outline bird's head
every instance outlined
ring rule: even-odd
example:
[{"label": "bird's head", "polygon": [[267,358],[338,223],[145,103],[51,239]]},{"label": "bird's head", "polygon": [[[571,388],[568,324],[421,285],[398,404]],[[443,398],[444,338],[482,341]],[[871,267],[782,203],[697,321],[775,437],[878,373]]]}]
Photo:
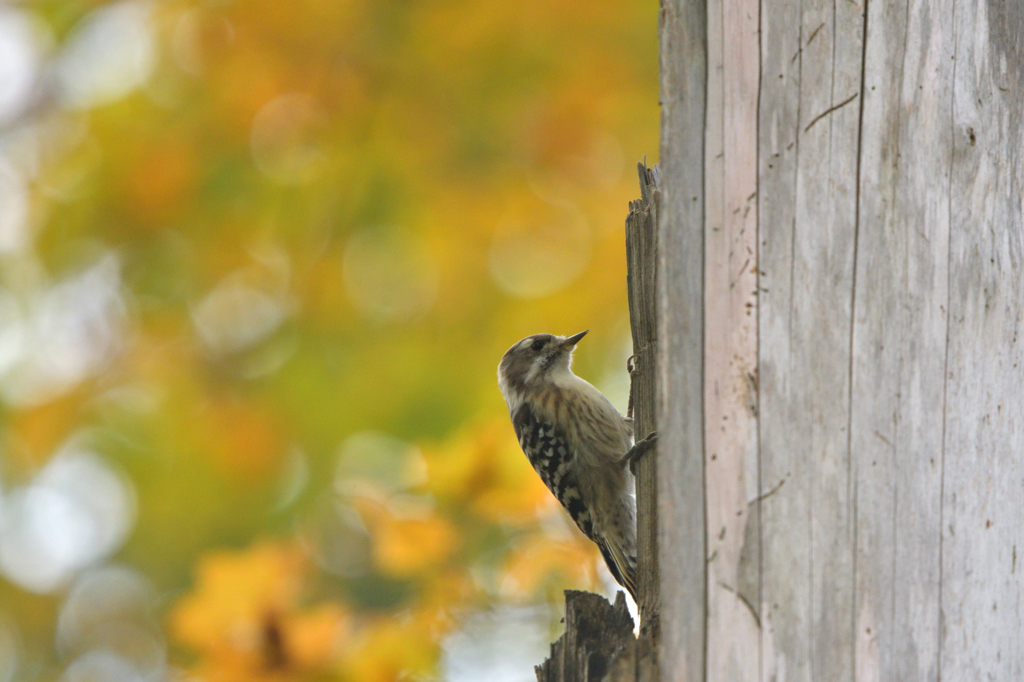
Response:
[{"label": "bird's head", "polygon": [[498,366],[498,375],[499,385],[510,406],[530,393],[558,383],[559,378],[571,375],[570,366],[572,353],[576,345],[588,332],[584,331],[568,337],[545,334],[540,334],[529,336],[519,341],[507,350]]}]

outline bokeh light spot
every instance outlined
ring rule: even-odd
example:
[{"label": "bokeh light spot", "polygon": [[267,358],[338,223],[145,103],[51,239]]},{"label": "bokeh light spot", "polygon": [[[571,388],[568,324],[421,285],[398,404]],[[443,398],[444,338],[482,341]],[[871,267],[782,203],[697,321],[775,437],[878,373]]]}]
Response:
[{"label": "bokeh light spot", "polygon": [[250,142],[252,157],[257,168],[267,176],[277,182],[286,185],[298,185],[311,181],[321,172],[326,161],[322,137],[326,127],[326,118],[311,96],[300,93],[293,93],[278,97],[267,104],[259,111],[253,121]]},{"label": "bokeh light spot", "polygon": [[157,57],[149,6],[139,2],[118,2],[97,8],[81,20],[58,57],[55,67],[55,74],[60,86],[61,100],[72,108],[87,108],[111,102],[121,98],[145,82],[154,68]]},{"label": "bokeh light spot", "polygon": [[20,172],[0,155],[0,254],[14,253],[22,250],[28,244],[28,196],[27,187]]},{"label": "bokeh light spot", "polygon": [[365,575],[372,565],[372,547],[369,532],[358,512],[332,496],[322,501],[306,520],[302,535],[319,568],[329,574],[349,578]]},{"label": "bokeh light spot", "polygon": [[28,486],[13,490],[4,500],[0,513],[0,571],[13,582],[28,590],[45,593],[61,587],[78,571],[109,555],[123,543],[134,521],[134,497],[130,483],[111,469],[101,458],[93,453],[70,448],[54,456]]},{"label": "bokeh light spot", "polygon": [[376,321],[391,322],[416,320],[429,312],[437,297],[438,271],[425,240],[417,234],[399,228],[377,228],[358,231],[350,237],[344,256],[343,273],[347,294],[359,312]]},{"label": "bokeh light spot", "polygon": [[60,682],[150,682],[153,678],[140,671],[129,661],[108,651],[93,651],[73,662],[67,669]]},{"label": "bokeh light spot", "polygon": [[334,487],[340,492],[345,492],[354,481],[368,482],[384,492],[397,492],[423,483],[426,479],[426,464],[419,450],[405,441],[380,432],[367,431],[355,434],[344,441],[340,449]]},{"label": "bokeh light spot", "polygon": [[229,277],[212,291],[193,309],[192,318],[201,339],[208,348],[216,353],[233,353],[252,347],[274,332],[287,317],[289,306],[287,302],[275,296],[247,285],[239,278]]},{"label": "bokeh light spot", "polygon": [[[29,100],[36,82],[40,57],[40,48],[37,41],[38,32],[29,15],[11,8],[0,8],[0,124],[9,121],[21,112]],[[0,206],[4,202],[0,198]]]},{"label": "bokeh light spot", "polygon": [[557,292],[575,280],[583,271],[590,259],[591,235],[585,219],[573,206],[533,203],[529,206],[509,214],[499,224],[493,236],[489,254],[490,273],[496,284],[507,293],[520,298],[537,298]]},{"label": "bokeh light spot", "polygon": [[6,290],[0,288],[0,379],[16,364],[22,355],[24,346],[25,332],[21,316],[20,306],[15,296]]},{"label": "bokeh light spot", "polygon": [[85,572],[75,581],[60,611],[57,626],[57,647],[63,657],[73,659],[84,656],[90,651],[103,651],[110,652],[131,663],[136,670],[144,671],[153,676],[164,668],[166,661],[166,649],[159,631],[159,623],[152,615],[157,603],[155,591],[147,579],[135,570],[121,566],[107,566]]},{"label": "bokeh light spot", "polygon": [[[36,294],[23,321],[25,338],[20,346],[21,352],[16,364],[0,382],[0,390],[7,402],[18,405],[38,404],[54,397],[100,369],[119,349],[125,325],[124,303],[121,296],[120,261],[109,253],[88,269]],[[13,336],[10,348],[16,347]]]}]

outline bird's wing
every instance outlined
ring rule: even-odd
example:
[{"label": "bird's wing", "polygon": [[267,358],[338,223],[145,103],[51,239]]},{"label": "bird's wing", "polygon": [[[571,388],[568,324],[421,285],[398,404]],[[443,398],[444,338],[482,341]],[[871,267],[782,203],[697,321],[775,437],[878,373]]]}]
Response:
[{"label": "bird's wing", "polygon": [[538,416],[528,404],[522,404],[513,415],[513,424],[520,446],[544,483],[566,510],[583,533],[598,545],[612,575],[636,600],[636,550],[632,532],[634,512],[631,507],[623,501],[618,527],[600,528],[595,526],[592,511],[582,496],[575,467],[575,448],[562,431],[542,417]]},{"label": "bird's wing", "polygon": [[583,500],[574,468],[575,453],[573,447],[563,432],[548,421],[537,416],[529,404],[522,404],[513,415],[513,424],[520,446],[544,483],[556,498],[568,512],[582,532],[595,542],[592,513]]}]

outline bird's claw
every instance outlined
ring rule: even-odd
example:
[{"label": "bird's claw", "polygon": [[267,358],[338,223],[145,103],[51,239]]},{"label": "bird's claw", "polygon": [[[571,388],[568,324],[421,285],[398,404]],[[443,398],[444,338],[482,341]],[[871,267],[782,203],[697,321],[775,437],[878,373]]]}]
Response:
[{"label": "bird's claw", "polygon": [[631,472],[635,474],[635,465],[641,458],[656,446],[657,442],[657,432],[651,432],[648,436],[641,440],[634,443],[634,444],[622,459],[623,463],[627,465]]},{"label": "bird's claw", "polygon": [[627,372],[632,376],[637,370],[637,361],[641,356],[638,354],[634,354],[628,357],[626,362],[627,368]]}]

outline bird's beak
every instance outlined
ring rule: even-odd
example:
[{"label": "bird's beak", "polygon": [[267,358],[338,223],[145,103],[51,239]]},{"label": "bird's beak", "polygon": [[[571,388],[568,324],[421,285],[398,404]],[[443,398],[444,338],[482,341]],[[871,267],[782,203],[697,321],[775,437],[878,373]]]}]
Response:
[{"label": "bird's beak", "polygon": [[589,330],[584,331],[574,335],[567,338],[561,343],[561,348],[565,350],[570,350],[575,347],[578,342],[587,334]]}]

